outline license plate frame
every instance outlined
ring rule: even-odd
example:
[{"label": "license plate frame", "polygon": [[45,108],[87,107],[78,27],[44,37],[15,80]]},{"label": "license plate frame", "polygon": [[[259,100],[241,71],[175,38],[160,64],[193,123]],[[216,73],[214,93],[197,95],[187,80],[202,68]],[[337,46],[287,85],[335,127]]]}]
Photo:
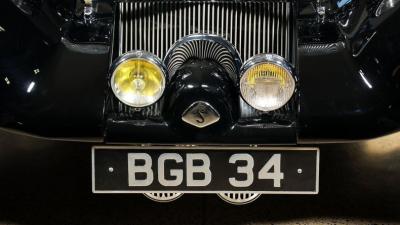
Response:
[{"label": "license plate frame", "polygon": [[[271,194],[297,194],[314,195],[319,193],[319,176],[320,156],[320,152],[319,148],[314,147],[272,146],[208,146],[186,145],[173,146],[157,145],[134,145],[130,146],[110,145],[92,146],[92,192],[96,194],[103,194],[112,193],[116,194],[143,193],[155,193],[170,192],[189,193],[204,194],[228,192]],[[101,151],[111,152],[109,154],[121,154],[121,152],[129,153],[148,153],[152,154],[177,153],[182,155],[189,154],[205,153],[210,157],[209,153],[213,152],[214,153],[222,152],[224,154],[249,154],[254,156],[253,153],[265,153],[272,154],[279,153],[284,155],[303,152],[315,152],[315,185],[312,190],[249,190],[249,188],[241,190],[234,189],[220,189],[216,190],[198,189],[199,190],[181,189],[178,188],[174,190],[168,189],[159,190],[142,188],[141,190],[130,189],[132,187],[120,188],[112,188],[108,189],[100,188],[96,188],[96,167],[96,153]],[[255,176],[258,171],[254,171]]]}]

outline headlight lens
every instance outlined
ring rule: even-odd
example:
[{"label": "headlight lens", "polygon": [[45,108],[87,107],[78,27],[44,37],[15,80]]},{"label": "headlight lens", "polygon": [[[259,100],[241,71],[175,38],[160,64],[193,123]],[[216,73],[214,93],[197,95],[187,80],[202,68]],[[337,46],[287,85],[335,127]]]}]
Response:
[{"label": "headlight lens", "polygon": [[166,82],[165,75],[165,71],[160,60],[155,56],[146,52],[136,51],[125,54],[116,61],[111,79],[111,87],[116,97],[122,102],[133,107],[143,107],[148,106],[156,102],[162,95],[164,91]]},{"label": "headlight lens", "polygon": [[293,94],[295,89],[295,82],[290,65],[285,59],[279,56],[270,54],[264,54],[260,55],[257,55],[249,59],[242,67],[242,74],[240,82],[240,90],[243,98],[248,104],[257,109],[263,111],[270,111],[278,109],[285,105],[289,101]]}]

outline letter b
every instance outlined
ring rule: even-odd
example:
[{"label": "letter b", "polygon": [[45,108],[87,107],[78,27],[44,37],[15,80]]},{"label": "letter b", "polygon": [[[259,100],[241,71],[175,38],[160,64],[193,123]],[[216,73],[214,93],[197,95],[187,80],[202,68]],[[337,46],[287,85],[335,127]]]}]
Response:
[{"label": "letter b", "polygon": [[[136,187],[141,186],[148,186],[152,183],[154,178],[152,168],[152,161],[151,156],[145,153],[129,153],[128,156],[128,185]],[[146,174],[146,178],[144,179],[137,179],[137,175],[138,173],[142,173]],[[141,166],[136,165],[137,160],[138,161],[144,161],[144,165],[139,165]]]}]

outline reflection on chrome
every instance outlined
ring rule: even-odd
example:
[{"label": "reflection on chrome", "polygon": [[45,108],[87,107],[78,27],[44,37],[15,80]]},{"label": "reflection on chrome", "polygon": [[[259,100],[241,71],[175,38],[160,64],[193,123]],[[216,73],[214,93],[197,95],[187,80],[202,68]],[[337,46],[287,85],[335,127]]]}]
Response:
[{"label": "reflection on chrome", "polygon": [[11,83],[8,77],[5,77],[4,79],[7,85],[10,85]]},{"label": "reflection on chrome", "polygon": [[400,0],[383,0],[380,4],[378,8],[377,9],[375,14],[377,17],[382,15],[383,14],[387,11],[397,6],[398,3],[400,3]]},{"label": "reflection on chrome", "polygon": [[31,93],[35,86],[35,82],[32,81],[29,85],[27,89],[27,93]]},{"label": "reflection on chrome", "polygon": [[346,5],[352,1],[350,0],[341,0],[337,2],[337,6],[340,8]]},{"label": "reflection on chrome", "polygon": [[368,88],[372,89],[373,87],[370,82],[369,82],[365,76],[364,72],[361,70],[359,70],[359,73],[361,77],[364,82],[368,87]]},{"label": "reflection on chrome", "polygon": [[347,27],[349,25],[350,19],[347,19],[346,22],[342,23],[340,20],[339,23],[342,27]]}]

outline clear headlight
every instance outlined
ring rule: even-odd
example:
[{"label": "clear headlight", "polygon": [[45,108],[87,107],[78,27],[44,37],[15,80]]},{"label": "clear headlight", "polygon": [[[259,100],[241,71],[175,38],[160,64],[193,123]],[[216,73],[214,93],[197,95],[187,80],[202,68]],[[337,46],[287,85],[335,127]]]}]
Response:
[{"label": "clear headlight", "polygon": [[122,102],[133,107],[143,107],[151,105],[160,99],[164,91],[166,83],[166,73],[161,61],[161,60],[151,53],[139,51],[134,51],[125,54],[117,59],[115,63],[114,63],[112,75],[110,83],[114,94]]},{"label": "clear headlight", "polygon": [[295,81],[290,64],[283,58],[277,55],[269,54],[261,54],[253,57],[245,62],[241,70],[240,90],[243,98],[247,103],[256,109],[263,111],[270,111],[278,109],[285,105],[289,101],[293,94],[295,89]]}]

